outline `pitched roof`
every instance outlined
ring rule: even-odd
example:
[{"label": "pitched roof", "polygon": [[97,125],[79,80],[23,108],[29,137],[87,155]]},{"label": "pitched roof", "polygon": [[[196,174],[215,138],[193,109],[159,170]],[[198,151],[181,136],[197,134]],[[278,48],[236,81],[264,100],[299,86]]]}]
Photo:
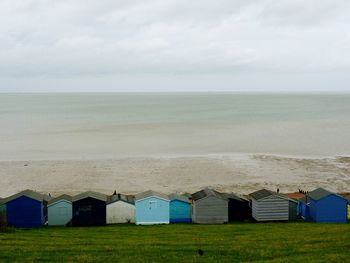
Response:
[{"label": "pitched roof", "polygon": [[6,198],[2,200],[2,203],[6,203],[18,198],[22,196],[25,196],[38,201],[41,202],[50,200],[50,197],[34,191],[29,189],[27,189],[25,190],[20,192]]},{"label": "pitched roof", "polygon": [[72,202],[72,196],[66,194],[62,194],[64,195],[61,195],[52,199],[48,202],[48,205],[50,205],[62,200],[69,201],[67,202]]},{"label": "pitched roof", "polygon": [[118,201],[122,201],[132,204],[136,203],[135,202],[135,197],[131,195],[127,195],[118,193],[118,194],[109,196],[108,195],[107,204],[110,204]]},{"label": "pitched roof", "polygon": [[250,194],[250,196],[256,200],[259,200],[267,197],[273,195],[273,192],[269,190],[265,189],[261,189],[261,190],[256,191]]},{"label": "pitched roof", "polygon": [[154,196],[159,197],[166,200],[169,200],[169,197],[165,194],[151,190],[150,190],[143,192],[136,195],[135,197],[135,201],[143,199],[149,197]]},{"label": "pitched roof", "polygon": [[308,196],[314,200],[316,200],[316,201],[321,199],[332,194],[338,196],[342,198],[345,198],[335,193],[329,191],[323,188],[318,188],[308,193]]},{"label": "pitched roof", "polygon": [[169,197],[170,200],[178,200],[188,203],[190,203],[189,198],[187,196],[181,195],[180,195],[173,193],[174,194],[170,194]]},{"label": "pitched roof", "polygon": [[84,192],[72,197],[72,201],[74,202],[82,199],[90,197],[93,198],[103,201],[107,202],[107,195],[98,192],[90,191],[86,191],[88,192]]},{"label": "pitched roof", "polygon": [[260,200],[270,196],[277,196],[287,200],[291,201],[295,203],[298,202],[294,199],[292,199],[285,195],[280,193],[274,192],[266,189],[263,189],[259,190],[250,194],[251,197],[256,200]]},{"label": "pitched roof", "polygon": [[205,188],[192,194],[192,199],[195,201],[202,199],[208,196],[214,196],[219,198],[223,198],[222,197],[217,195],[213,190],[208,188]]},{"label": "pitched roof", "polygon": [[239,196],[233,193],[222,193],[216,192],[219,194],[224,198],[228,199],[232,199],[240,201],[247,201],[247,199],[242,196]]},{"label": "pitched roof", "polygon": [[213,189],[207,188],[205,188],[193,194],[192,195],[192,199],[195,201],[202,199],[209,196],[213,196],[219,198],[223,200],[234,199],[239,200],[243,200],[243,198],[241,198],[238,196],[232,193],[222,193],[217,191]]}]

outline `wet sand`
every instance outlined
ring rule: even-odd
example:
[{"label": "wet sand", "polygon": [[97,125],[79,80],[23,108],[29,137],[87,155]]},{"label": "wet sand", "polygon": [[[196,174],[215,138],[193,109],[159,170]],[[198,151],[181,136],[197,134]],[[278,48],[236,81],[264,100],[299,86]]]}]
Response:
[{"label": "wet sand", "polygon": [[28,188],[54,195],[63,193],[74,194],[87,190],[92,190],[110,194],[115,190],[126,193],[135,193],[146,190],[151,189],[167,193],[176,192],[193,192],[208,186],[224,191],[231,191],[244,194],[264,187],[273,190],[278,187],[283,192],[295,192],[300,188],[304,190],[311,190],[316,187],[324,187],[333,191],[350,191],[350,157],[318,158],[310,158],[267,155],[228,154],[218,155],[208,155],[185,156],[122,158],[114,159],[73,160],[1,161],[0,166],[1,181],[0,188],[0,196],[4,197]]}]

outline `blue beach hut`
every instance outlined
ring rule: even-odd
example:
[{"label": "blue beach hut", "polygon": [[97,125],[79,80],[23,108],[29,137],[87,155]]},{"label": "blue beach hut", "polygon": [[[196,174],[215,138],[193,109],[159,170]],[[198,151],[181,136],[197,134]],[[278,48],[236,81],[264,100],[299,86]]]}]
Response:
[{"label": "blue beach hut", "polygon": [[191,205],[188,197],[182,195],[172,194],[169,196],[170,202],[170,223],[190,223],[191,221]]},{"label": "blue beach hut", "polygon": [[299,214],[303,219],[307,221],[327,223],[346,223],[347,219],[347,200],[341,196],[326,190],[322,188],[319,188],[305,195],[305,197],[299,200],[298,207]]},{"label": "blue beach hut", "polygon": [[72,218],[72,197],[68,195],[65,194],[52,199],[48,202],[48,225],[53,226],[61,225],[64,226],[71,222]]},{"label": "blue beach hut", "polygon": [[170,201],[168,196],[162,193],[156,192],[151,190],[135,195],[135,205],[136,211],[135,218],[136,224],[140,225],[163,224],[169,224],[170,218],[169,205]]},{"label": "blue beach hut", "polygon": [[49,198],[39,193],[35,192],[31,190],[26,190],[11,196],[5,199],[6,209],[7,224],[11,226],[18,227],[28,228],[37,227],[44,225],[45,221],[45,217],[46,205]]}]

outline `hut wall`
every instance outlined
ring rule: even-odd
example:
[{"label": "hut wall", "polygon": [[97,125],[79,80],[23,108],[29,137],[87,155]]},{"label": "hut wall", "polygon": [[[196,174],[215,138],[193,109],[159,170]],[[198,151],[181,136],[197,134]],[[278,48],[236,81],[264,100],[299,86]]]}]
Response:
[{"label": "hut wall", "polygon": [[334,195],[330,195],[315,202],[313,199],[310,205],[310,212],[312,215],[312,220],[317,222],[332,223],[346,223],[347,219],[347,201],[339,196]]},{"label": "hut wall", "polygon": [[193,207],[194,212],[193,213],[193,220],[195,223],[212,224],[219,224],[228,222],[228,201],[212,196],[208,196],[208,197],[195,201]]},{"label": "hut wall", "polygon": [[6,223],[7,219],[6,218],[6,204],[0,204],[0,223]]},{"label": "hut wall", "polygon": [[73,202],[72,206],[73,208],[73,215],[72,222],[74,226],[89,226],[106,225],[106,202],[90,197],[86,197],[88,198],[81,199]]},{"label": "hut wall", "polygon": [[44,222],[44,214],[43,212],[44,208],[42,202],[33,199],[25,196],[22,196],[17,198],[6,203],[7,224],[11,226],[27,228],[43,226]]},{"label": "hut wall", "polygon": [[297,219],[298,204],[294,202],[290,201],[289,202],[289,220],[293,221]]},{"label": "hut wall", "polygon": [[61,200],[48,206],[48,225],[54,226],[55,225],[65,225],[69,223],[72,219],[72,203],[68,201],[65,200]]},{"label": "hut wall", "polygon": [[258,201],[254,199],[252,201],[252,214],[253,218],[257,221],[281,221],[288,220],[289,218],[289,201],[278,197],[276,196],[272,196],[267,198],[259,200]]},{"label": "hut wall", "polygon": [[180,200],[174,200],[170,201],[170,222],[173,223],[190,223],[191,221],[191,214],[190,203],[184,202]]},{"label": "hut wall", "polygon": [[169,224],[170,218],[169,205],[169,201],[156,197],[152,196],[141,200],[137,200],[135,203],[136,211],[135,217],[136,221],[136,224]]},{"label": "hut wall", "polygon": [[107,212],[106,210],[107,216],[107,224],[126,223],[134,223],[135,221],[135,205],[122,201],[117,201],[107,205]]}]

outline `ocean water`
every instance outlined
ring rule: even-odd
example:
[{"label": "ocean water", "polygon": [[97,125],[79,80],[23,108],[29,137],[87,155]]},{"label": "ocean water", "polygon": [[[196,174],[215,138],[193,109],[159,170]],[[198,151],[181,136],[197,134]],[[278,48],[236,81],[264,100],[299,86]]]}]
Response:
[{"label": "ocean water", "polygon": [[0,160],[30,160],[111,158],[145,156],[171,156],[246,153],[250,154],[254,153],[307,156],[325,156],[350,155],[350,94],[277,94],[191,93],[187,94],[173,93],[143,93],[137,94],[98,93],[94,94],[0,94]]}]

